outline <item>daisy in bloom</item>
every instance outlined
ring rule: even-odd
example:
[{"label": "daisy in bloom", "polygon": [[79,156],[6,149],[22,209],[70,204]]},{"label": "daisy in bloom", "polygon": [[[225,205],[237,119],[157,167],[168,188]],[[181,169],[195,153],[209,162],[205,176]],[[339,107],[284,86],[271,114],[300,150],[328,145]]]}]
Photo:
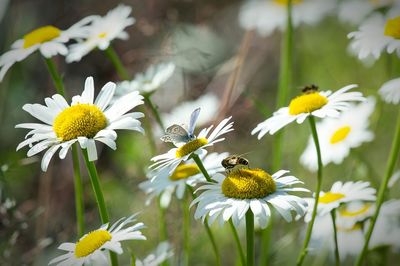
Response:
[{"label": "daisy in bloom", "polygon": [[[261,36],[267,36],[274,32],[277,29],[282,31],[286,28],[287,16],[287,0],[249,0],[241,7],[239,15],[239,20],[241,27],[247,30],[256,29]],[[300,24],[315,25],[334,9],[335,5],[333,1],[325,0],[292,0],[292,20],[293,26],[298,27]]]},{"label": "daisy in bloom", "polygon": [[200,107],[192,112],[189,127],[187,128],[174,124],[166,129],[167,134],[161,138],[164,142],[172,142],[176,147],[169,150],[167,153],[156,156],[151,159],[155,163],[150,166],[153,170],[162,169],[168,167],[170,171],[170,173],[174,171],[177,166],[186,161],[194,154],[198,155],[205,154],[206,152],[205,148],[213,145],[224,140],[221,136],[233,130],[233,122],[230,122],[231,116],[221,121],[211,133],[213,125],[207,128],[202,129],[197,136],[193,134],[200,111]]},{"label": "daisy in bloom", "polygon": [[99,229],[92,231],[80,238],[78,242],[74,243],[67,242],[60,245],[58,249],[66,251],[66,253],[55,258],[48,263],[50,264],[55,264],[60,266],[65,265],[73,265],[77,266],[86,265],[110,265],[107,258],[108,254],[104,251],[111,251],[121,255],[123,252],[121,241],[130,240],[146,240],[146,237],[141,234],[141,229],[145,228],[144,224],[140,222],[140,223],[133,224],[136,220],[136,214],[126,218],[122,218],[110,227],[106,224],[102,225]]},{"label": "daisy in bloom", "polygon": [[213,175],[213,179],[218,183],[207,183],[199,188],[198,191],[203,190],[202,194],[195,199],[191,204],[191,206],[198,204],[194,215],[196,219],[202,218],[203,223],[208,214],[210,224],[217,220],[222,224],[231,218],[235,226],[239,226],[240,222],[244,220],[246,212],[250,209],[261,228],[265,228],[271,215],[271,211],[270,206],[273,206],[282,217],[288,222],[292,221],[292,211],[301,216],[304,215],[307,209],[307,202],[300,197],[289,194],[288,192],[299,192],[297,191],[309,192],[306,188],[292,187],[294,185],[304,183],[293,176],[285,175],[290,171],[280,170],[271,176],[262,169],[241,168],[236,170],[227,172],[227,176],[220,174]]},{"label": "daisy in bloom", "polygon": [[138,92],[133,92],[110,104],[116,85],[110,81],[104,85],[96,99],[94,101],[94,82],[92,77],[88,77],[85,82],[85,87],[82,95],[74,96],[70,106],[67,102],[61,95],[57,94],[45,99],[46,105],[36,104],[25,104],[22,109],[44,123],[25,123],[16,125],[16,128],[23,128],[30,129],[25,140],[18,145],[17,150],[29,145],[28,157],[32,156],[46,149],[49,149],[45,152],[41,164],[42,171],[46,171],[50,160],[55,153],[60,149],[59,155],[60,159],[64,159],[71,145],[78,141],[82,149],[87,149],[89,160],[92,161],[97,160],[97,153],[95,141],[101,142],[115,150],[116,146],[115,141],[117,137],[115,130],[120,129],[134,130],[144,133],[140,123],[137,119],[143,117],[143,113],[138,112],[126,113],[130,110],[138,105],[143,104],[142,97]]},{"label": "daisy in bloom", "polygon": [[120,82],[117,86],[116,95],[123,95],[130,92],[138,90],[142,94],[151,94],[163,85],[173,74],[176,66],[172,63],[162,63],[157,65],[153,65],[148,68],[145,73],[136,74],[134,80],[130,81],[126,81]]},{"label": "daisy in bloom", "polygon": [[167,242],[161,242],[157,247],[155,251],[142,260],[136,259],[135,265],[138,266],[155,266],[159,265],[165,261],[169,258],[173,256],[173,252],[169,243]]},{"label": "daisy in bloom", "polygon": [[[368,130],[370,116],[373,112],[375,107],[375,100],[373,97],[369,97],[367,101],[352,107],[342,113],[338,119],[330,118],[326,119],[316,125],[319,138],[319,144],[323,152],[321,153],[323,166],[331,162],[338,164],[342,163],[343,159],[349,155],[350,149],[358,147],[364,142],[372,141],[374,135],[372,131]],[[315,152],[315,145],[311,136],[310,136],[307,147],[300,158],[300,162],[310,170],[315,172],[318,168],[317,155]]]},{"label": "daisy in bloom", "polygon": [[285,126],[295,121],[300,124],[304,122],[307,117],[311,115],[320,118],[331,117],[335,118],[339,116],[340,112],[349,108],[352,101],[364,101],[365,99],[360,92],[350,92],[348,91],[358,86],[356,85],[349,85],[344,87],[333,93],[330,91],[325,91],[319,92],[317,86],[314,85],[310,86],[306,86],[303,90],[303,95],[297,97],[292,99],[288,107],[284,107],[275,112],[272,117],[257,125],[257,127],[252,130],[251,135],[258,133],[258,139],[261,139],[266,133],[273,134]]},{"label": "daisy in bloom", "polygon": [[135,20],[133,17],[129,17],[132,9],[128,6],[122,4],[111,10],[103,17],[101,16],[93,16],[94,18],[91,23],[86,34],[79,43],[70,46],[70,51],[66,59],[67,63],[78,61],[80,61],[82,57],[86,55],[95,48],[99,48],[100,50],[104,50],[108,48],[112,40],[117,39],[127,40],[129,37],[128,33],[124,29],[129,26],[134,24]]},{"label": "daisy in bloom", "polygon": [[397,4],[392,0],[375,0],[371,1],[357,0],[348,0],[339,2],[338,11],[338,18],[342,21],[354,25],[358,25],[366,17],[374,11],[380,8],[389,7],[393,4]]},{"label": "daisy in bloom", "polygon": [[360,26],[358,31],[352,32],[348,34],[348,38],[352,39],[349,47],[352,53],[356,54],[360,60],[371,59],[375,60],[379,58],[381,53],[386,50],[387,53],[392,53],[396,51],[397,55],[400,55],[400,32],[397,25],[400,23],[400,9],[396,9],[393,9],[385,16],[380,13],[376,13],[367,18]]},{"label": "daisy in bloom", "polygon": [[76,39],[83,38],[87,33],[88,28],[87,24],[94,19],[92,15],[78,22],[66,30],[61,30],[54,26],[49,25],[38,28],[23,36],[23,38],[16,41],[11,45],[11,50],[0,56],[0,82],[8,70],[14,64],[23,60],[36,51],[39,50],[42,55],[46,58],[50,58],[59,54],[64,56],[68,54],[68,49],[65,44],[72,39]]},{"label": "daisy in bloom", "polygon": [[[361,182],[363,181],[341,183],[341,181],[337,181],[331,187],[330,191],[326,192],[320,192],[317,213],[318,215],[323,216],[330,213],[334,209],[338,208],[342,203],[347,203],[355,201],[375,201],[376,197],[375,195],[376,191],[375,189],[371,187],[369,182]],[[304,221],[308,222],[311,220],[312,212],[314,205],[315,198],[305,198],[308,203],[308,211]]]},{"label": "daisy in bloom", "polygon": [[[155,196],[163,194],[167,194],[166,197],[176,191],[176,195],[178,199],[182,199],[187,185],[193,187],[197,185],[200,182],[206,181],[203,175],[195,162],[188,160],[177,166],[171,175],[169,167],[161,169],[160,171],[153,172],[148,175],[150,180],[140,183],[139,187],[149,195],[148,203]],[[204,156],[200,156],[201,159],[205,168],[210,175],[224,171],[224,167],[221,166],[221,161],[228,156],[228,153],[212,153]],[[170,200],[164,199],[168,202]]]},{"label": "daisy in bloom", "polygon": [[379,90],[379,93],[381,97],[385,102],[395,104],[399,104],[400,102],[400,78],[396,78],[389,81],[383,84]]}]

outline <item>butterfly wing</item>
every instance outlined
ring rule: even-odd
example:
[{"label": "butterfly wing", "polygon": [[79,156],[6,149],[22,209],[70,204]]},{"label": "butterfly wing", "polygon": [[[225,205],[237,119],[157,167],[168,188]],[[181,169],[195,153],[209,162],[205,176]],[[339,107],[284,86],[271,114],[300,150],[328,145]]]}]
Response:
[{"label": "butterfly wing", "polygon": [[188,131],[188,135],[190,136],[194,136],[193,134],[196,124],[197,121],[199,116],[200,110],[200,108],[198,108],[194,110],[191,115],[190,120]]},{"label": "butterfly wing", "polygon": [[160,138],[163,142],[171,142],[176,146],[180,145],[178,144],[186,143],[190,140],[188,134],[188,132],[182,126],[175,124],[166,129],[166,133],[168,133]]}]

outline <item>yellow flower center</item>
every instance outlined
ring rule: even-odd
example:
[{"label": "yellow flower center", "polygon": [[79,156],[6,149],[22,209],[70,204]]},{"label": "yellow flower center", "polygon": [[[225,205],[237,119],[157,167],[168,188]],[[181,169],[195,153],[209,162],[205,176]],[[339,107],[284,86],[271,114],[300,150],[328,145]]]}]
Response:
[{"label": "yellow flower center", "polygon": [[45,26],[37,29],[27,34],[23,37],[24,41],[23,48],[28,48],[34,45],[46,42],[54,39],[60,36],[61,30],[53,26]]},{"label": "yellow flower center", "polygon": [[107,33],[105,32],[103,32],[97,35],[99,36],[97,37],[101,38],[105,38],[107,35]]},{"label": "yellow flower center", "polygon": [[194,140],[193,140],[183,145],[176,150],[176,156],[177,158],[181,158],[195,151],[199,148],[207,144],[208,144],[208,140],[205,138],[199,138]]},{"label": "yellow flower center", "polygon": [[348,228],[344,227],[336,226],[337,230],[343,232],[347,232],[358,231],[362,230],[362,228],[361,224],[357,223],[351,227]]},{"label": "yellow flower center", "polygon": [[[289,4],[288,3],[288,0],[273,0],[276,4],[285,5]],[[293,0],[291,1],[292,5],[301,3],[305,0]]]},{"label": "yellow flower center", "polygon": [[201,172],[196,164],[182,164],[178,166],[169,178],[174,181],[183,180],[181,179],[186,179],[189,177],[197,174]]},{"label": "yellow flower center", "polygon": [[385,25],[384,31],[384,35],[392,37],[398,39],[400,39],[400,16],[398,16],[392,19],[388,19]]},{"label": "yellow flower center", "polygon": [[224,180],[221,187],[222,192],[225,196],[230,198],[245,199],[249,199],[262,198],[275,192],[276,190],[276,186],[275,182],[271,176],[262,169],[242,169],[230,172]]},{"label": "yellow flower center", "polygon": [[324,96],[320,95],[318,92],[314,92],[310,93],[304,94],[295,98],[290,102],[289,107],[289,113],[292,115],[297,115],[303,113],[310,113],[314,111],[319,109],[328,103],[328,99]]},{"label": "yellow flower center", "polygon": [[344,140],[347,137],[351,130],[351,127],[349,126],[344,126],[335,131],[330,140],[331,145],[332,144],[335,144],[340,142]]},{"label": "yellow flower center", "polygon": [[91,232],[85,236],[76,243],[75,251],[75,255],[78,259],[79,258],[87,256],[91,254],[100,248],[103,244],[112,239],[112,235],[106,230],[96,230]]},{"label": "yellow flower center", "polygon": [[328,192],[319,198],[319,203],[326,204],[334,202],[345,197],[345,195],[340,193],[338,193]]},{"label": "yellow flower center", "polygon": [[340,215],[346,217],[353,217],[357,216],[361,214],[363,214],[369,210],[371,205],[369,204],[363,204],[359,209],[355,210],[348,210],[348,208],[344,208],[339,210]]},{"label": "yellow flower center", "polygon": [[93,138],[100,130],[104,129],[107,125],[107,120],[104,114],[97,106],[88,104],[78,104],[65,109],[55,118],[53,125],[53,129],[59,139],[63,141],[68,141],[76,138],[80,136],[89,138]]}]

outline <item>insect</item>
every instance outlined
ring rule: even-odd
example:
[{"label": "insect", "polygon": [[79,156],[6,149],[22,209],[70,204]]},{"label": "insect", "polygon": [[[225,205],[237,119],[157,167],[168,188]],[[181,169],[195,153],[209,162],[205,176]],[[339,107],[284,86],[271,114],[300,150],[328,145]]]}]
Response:
[{"label": "insect", "polygon": [[249,165],[249,161],[245,158],[238,155],[232,155],[227,157],[221,161],[222,166],[224,167],[227,173],[228,173],[234,170],[238,170]]},{"label": "insect", "polygon": [[193,134],[196,124],[197,120],[199,116],[200,110],[200,108],[196,108],[192,113],[190,119],[188,130],[185,129],[186,125],[181,126],[181,125],[174,124],[170,126],[166,129],[166,135],[162,136],[160,139],[164,142],[171,142],[176,146],[178,146],[183,143],[186,143],[195,139],[197,137]]},{"label": "insect", "polygon": [[316,92],[319,90],[318,86],[317,86],[313,84],[309,85],[308,85],[303,88],[302,87],[302,91],[304,94],[308,94]]}]

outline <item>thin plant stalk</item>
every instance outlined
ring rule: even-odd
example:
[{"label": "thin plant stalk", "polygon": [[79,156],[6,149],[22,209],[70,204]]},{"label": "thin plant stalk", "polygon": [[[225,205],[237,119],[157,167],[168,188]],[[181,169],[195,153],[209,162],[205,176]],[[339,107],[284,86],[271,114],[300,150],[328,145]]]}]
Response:
[{"label": "thin plant stalk", "polygon": [[160,115],[158,111],[156,106],[153,103],[150,98],[151,95],[147,93],[148,94],[144,93],[143,95],[145,104],[149,107],[153,114],[159,126],[164,130],[165,128]]},{"label": "thin plant stalk", "polygon": [[212,182],[216,183],[214,182],[216,181],[212,180],[204,166],[201,160],[198,155],[193,153],[191,156],[192,158],[196,163],[200,170],[201,171],[208,182]]},{"label": "thin plant stalk", "polygon": [[84,233],[84,215],[83,192],[83,188],[81,175],[80,171],[80,167],[77,142],[76,143],[72,145],[72,152],[73,166],[74,178],[75,204],[77,223],[77,233],[79,237],[82,237]]},{"label": "thin plant stalk", "polygon": [[119,56],[118,55],[112,46],[110,45],[105,51],[106,56],[107,56],[114,66],[120,78],[124,80],[128,80],[129,79],[129,75],[128,72],[122,63]]},{"label": "thin plant stalk", "polygon": [[246,240],[247,246],[246,244],[247,254],[247,266],[254,266],[255,257],[254,242],[254,216],[250,208],[246,213],[245,217],[246,223]]},{"label": "thin plant stalk", "polygon": [[307,229],[305,238],[302,249],[299,255],[297,262],[297,266],[302,265],[306,256],[308,252],[308,245],[311,238],[311,235],[315,220],[317,214],[317,210],[319,201],[319,195],[321,190],[322,178],[322,172],[323,168],[320,148],[316,125],[314,117],[311,114],[309,117],[309,121],[314,142],[316,149],[318,162],[317,183],[317,187],[315,193],[315,201],[312,213],[312,217]]},{"label": "thin plant stalk", "polygon": [[[109,217],[104,198],[100,184],[99,178],[96,167],[93,161],[89,161],[88,154],[87,150],[82,149],[82,151],[85,162],[90,178],[92,186],[95,196],[101,220],[102,223],[105,224],[109,222]],[[118,266],[118,259],[116,253],[110,251],[110,257],[112,266]]]},{"label": "thin plant stalk", "polygon": [[188,199],[188,198],[185,192],[185,196],[182,200],[183,222],[183,261],[182,265],[187,266],[189,265],[190,242],[189,234],[190,232],[190,213]]},{"label": "thin plant stalk", "polygon": [[49,72],[51,76],[58,94],[65,96],[65,91],[61,76],[60,76],[54,63],[52,59],[50,58],[46,58],[44,59],[47,66]]},{"label": "thin plant stalk", "polygon": [[387,187],[394,170],[396,162],[398,158],[400,150],[400,111],[399,111],[397,120],[396,131],[393,140],[385,173],[383,181],[380,186],[376,203],[376,208],[374,214],[371,219],[365,238],[365,242],[362,251],[359,255],[355,264],[357,266],[361,266],[364,259],[368,251],[369,242],[371,238],[377,219],[379,215],[382,204],[383,204]]},{"label": "thin plant stalk", "polygon": [[331,214],[333,228],[333,232],[335,248],[334,254],[335,252],[335,258],[336,266],[339,266],[340,264],[340,258],[338,244],[337,232],[336,221],[336,216],[335,209],[333,209],[330,214]]},{"label": "thin plant stalk", "polygon": [[245,254],[244,254],[242,246],[240,241],[239,236],[235,227],[232,221],[232,219],[230,219],[229,222],[230,227],[235,240],[235,241],[239,254],[242,266],[246,266],[246,261]]}]

